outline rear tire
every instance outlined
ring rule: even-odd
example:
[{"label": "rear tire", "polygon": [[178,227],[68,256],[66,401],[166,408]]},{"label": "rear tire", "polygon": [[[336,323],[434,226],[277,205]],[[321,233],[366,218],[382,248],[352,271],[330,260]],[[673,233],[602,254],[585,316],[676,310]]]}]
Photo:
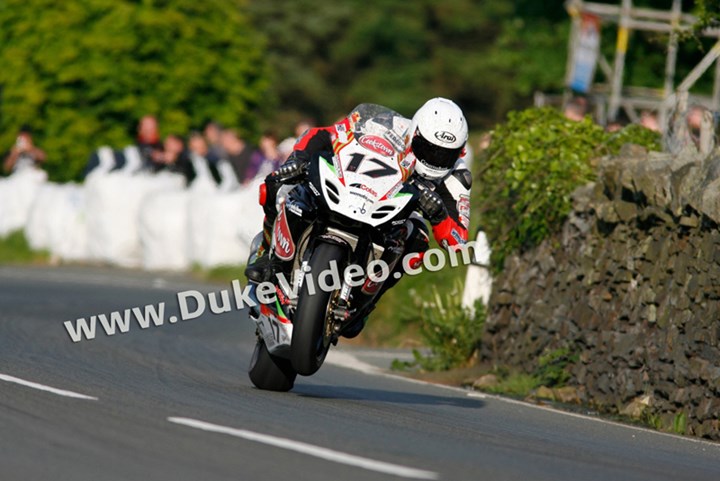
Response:
[{"label": "rear tire", "polygon": [[319,288],[317,280],[320,273],[330,267],[332,261],[336,261],[339,274],[343,272],[346,256],[345,248],[335,244],[322,243],[315,249],[309,262],[311,268],[310,275],[313,281],[315,293],[311,295],[309,291],[309,284],[306,279],[302,286],[296,311],[293,318],[293,335],[290,359],[294,370],[300,375],[307,376],[314,374],[322,365],[332,342],[326,332],[329,303],[336,291],[325,292]]},{"label": "rear tire", "polygon": [[295,379],[297,374],[293,369],[290,360],[275,356],[269,353],[263,340],[259,340],[256,344],[251,360],[249,370],[249,376],[252,382],[258,389],[283,392],[286,392],[293,388]]}]

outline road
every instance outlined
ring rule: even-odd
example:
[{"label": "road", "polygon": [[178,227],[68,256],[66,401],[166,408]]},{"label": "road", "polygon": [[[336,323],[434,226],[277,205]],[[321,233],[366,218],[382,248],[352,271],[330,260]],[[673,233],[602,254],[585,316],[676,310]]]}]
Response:
[{"label": "road", "polygon": [[192,288],[206,291],[222,289],[179,277],[95,268],[0,267],[0,476],[1,480],[383,480],[387,479],[498,480],[720,480],[720,445],[690,440],[494,398],[470,396],[465,392],[342,367],[352,360],[353,351],[342,350],[313,377],[299,379],[291,393],[262,392],[252,387],[246,372],[254,341],[254,328],[242,310],[144,329],[134,325],[125,333],[73,343],[62,325],[67,320],[164,301],[172,315],[176,292]]}]

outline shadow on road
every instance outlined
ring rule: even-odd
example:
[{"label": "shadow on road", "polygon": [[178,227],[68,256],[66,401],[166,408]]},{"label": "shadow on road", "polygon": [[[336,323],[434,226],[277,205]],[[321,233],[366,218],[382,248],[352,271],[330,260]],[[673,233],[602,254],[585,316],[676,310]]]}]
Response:
[{"label": "shadow on road", "polygon": [[340,399],[415,405],[444,405],[474,409],[481,408],[485,405],[482,400],[475,398],[468,398],[455,395],[443,396],[411,392],[393,391],[345,386],[323,385],[296,385],[292,392],[301,397],[324,399]]}]

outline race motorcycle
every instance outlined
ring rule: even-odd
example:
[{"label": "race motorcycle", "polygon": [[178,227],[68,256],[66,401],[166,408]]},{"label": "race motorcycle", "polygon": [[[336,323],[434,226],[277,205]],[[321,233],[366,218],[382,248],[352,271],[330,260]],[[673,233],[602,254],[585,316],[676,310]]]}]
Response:
[{"label": "race motorcycle", "polygon": [[[408,180],[413,168],[404,156],[404,137],[410,121],[388,108],[372,104],[360,104],[347,118],[348,122],[337,124],[338,135],[333,144],[333,152],[317,154],[309,163],[305,181],[293,186],[280,202],[272,236],[270,257],[275,266],[284,265],[286,269],[277,269],[269,277],[276,294],[274,303],[261,303],[251,314],[257,325],[257,341],[249,368],[250,380],[260,389],[286,391],[292,389],[297,374],[310,376],[321,367],[331,346],[337,344],[339,336],[354,337],[362,327],[365,317],[372,308],[385,279],[401,259],[409,226],[409,218],[417,208],[417,201],[424,186],[417,180]],[[252,290],[254,296],[259,287],[256,283]],[[257,237],[253,252],[261,240]]]}]

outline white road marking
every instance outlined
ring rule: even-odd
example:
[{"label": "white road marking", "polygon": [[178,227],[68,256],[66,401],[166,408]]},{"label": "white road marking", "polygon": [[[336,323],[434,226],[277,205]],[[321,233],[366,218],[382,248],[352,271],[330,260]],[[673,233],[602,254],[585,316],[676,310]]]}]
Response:
[{"label": "white road marking", "polygon": [[40,390],[67,397],[88,400],[98,400],[98,397],[89,396],[66,390],[60,389],[37,383],[21,379],[16,377],[3,374],[0,373],[0,380],[13,383]]},{"label": "white road marking", "polygon": [[259,433],[242,429],[237,429],[193,419],[181,417],[170,417],[166,420],[174,423],[206,431],[220,433],[289,450],[334,462],[362,468],[373,471],[408,478],[434,480],[438,479],[438,473],[403,466],[362,457],[306,443]]}]

